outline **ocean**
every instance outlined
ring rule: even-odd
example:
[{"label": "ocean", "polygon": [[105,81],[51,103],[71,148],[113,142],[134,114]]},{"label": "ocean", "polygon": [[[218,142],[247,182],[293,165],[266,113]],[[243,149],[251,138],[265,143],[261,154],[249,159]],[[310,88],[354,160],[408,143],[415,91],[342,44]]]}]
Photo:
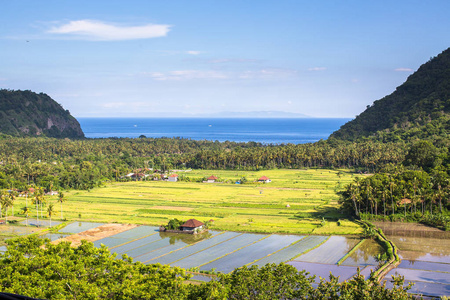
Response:
[{"label": "ocean", "polygon": [[298,144],[315,142],[321,139],[327,139],[331,134],[351,119],[343,118],[238,118],[77,118],[87,138],[97,138],[120,137],[136,138],[142,135],[155,138],[164,137],[176,137],[199,140],[246,142],[252,141],[267,144]]}]

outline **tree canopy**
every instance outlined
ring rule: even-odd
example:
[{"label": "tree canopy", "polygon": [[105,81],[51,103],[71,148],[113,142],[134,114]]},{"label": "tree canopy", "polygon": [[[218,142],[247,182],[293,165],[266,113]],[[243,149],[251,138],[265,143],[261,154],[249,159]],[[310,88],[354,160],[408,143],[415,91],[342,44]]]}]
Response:
[{"label": "tree canopy", "polygon": [[414,299],[407,292],[410,286],[404,287],[401,277],[393,280],[394,286],[390,290],[372,278],[367,280],[359,274],[343,283],[338,283],[338,278],[330,275],[329,280],[322,279],[318,285],[314,284],[314,278],[304,271],[297,271],[294,267],[284,264],[269,264],[259,269],[255,266],[236,269],[230,274],[219,274],[218,278],[209,282],[194,284],[188,283],[189,276],[181,269],[159,264],[145,265],[139,262],[134,263],[131,258],[125,255],[120,260],[105,247],[97,248],[91,243],[83,241],[79,247],[73,248],[67,243],[52,244],[48,239],[44,240],[33,236],[6,241],[8,245],[6,253],[0,255],[0,292],[11,293],[44,299],[221,299]]}]

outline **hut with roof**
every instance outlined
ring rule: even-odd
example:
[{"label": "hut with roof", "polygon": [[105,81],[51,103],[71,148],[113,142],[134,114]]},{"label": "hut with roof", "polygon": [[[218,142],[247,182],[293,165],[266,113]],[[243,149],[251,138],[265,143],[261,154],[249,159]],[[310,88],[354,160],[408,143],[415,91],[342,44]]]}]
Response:
[{"label": "hut with roof", "polygon": [[259,178],[258,181],[259,182],[270,183],[271,181],[268,177],[264,176],[263,176]]},{"label": "hut with roof", "polygon": [[177,182],[178,179],[178,175],[176,174],[172,174],[168,177],[168,181],[173,182]]},{"label": "hut with roof", "polygon": [[183,231],[200,231],[204,229],[204,226],[205,224],[195,219],[190,219],[180,226],[180,230]]},{"label": "hut with roof", "polygon": [[217,182],[215,181],[219,179],[218,178],[212,175],[213,176],[208,177],[206,182],[208,183],[212,183]]}]

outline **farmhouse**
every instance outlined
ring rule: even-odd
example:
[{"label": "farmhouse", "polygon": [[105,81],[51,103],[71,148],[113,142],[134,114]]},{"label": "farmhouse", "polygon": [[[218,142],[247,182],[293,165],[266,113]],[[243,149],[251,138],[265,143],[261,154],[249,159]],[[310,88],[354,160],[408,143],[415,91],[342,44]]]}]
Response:
[{"label": "farmhouse", "polygon": [[271,181],[268,177],[264,176],[260,177],[258,180],[258,182],[261,182],[270,183]]},{"label": "farmhouse", "polygon": [[211,183],[217,182],[215,181],[219,179],[218,178],[214,176],[209,176],[211,177],[208,177],[206,182]]},{"label": "farmhouse", "polygon": [[176,174],[172,174],[168,177],[168,181],[171,182],[177,182],[178,178],[178,175]]},{"label": "farmhouse", "polygon": [[180,226],[180,230],[185,231],[202,230],[204,225],[205,224],[195,219],[190,219]]}]

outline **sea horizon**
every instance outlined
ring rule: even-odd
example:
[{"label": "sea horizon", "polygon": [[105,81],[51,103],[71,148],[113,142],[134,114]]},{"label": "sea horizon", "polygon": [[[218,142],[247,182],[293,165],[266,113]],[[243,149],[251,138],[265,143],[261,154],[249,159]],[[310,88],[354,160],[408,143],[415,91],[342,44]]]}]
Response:
[{"label": "sea horizon", "polygon": [[250,118],[237,117],[233,118],[182,117],[172,118],[168,117],[148,118],[106,117],[90,118],[77,118],[87,138],[136,138],[143,136],[150,138],[182,138],[196,140],[247,142],[257,142],[265,144],[298,144],[311,143],[328,138],[330,134],[352,119],[348,118],[263,118],[256,117]]}]

